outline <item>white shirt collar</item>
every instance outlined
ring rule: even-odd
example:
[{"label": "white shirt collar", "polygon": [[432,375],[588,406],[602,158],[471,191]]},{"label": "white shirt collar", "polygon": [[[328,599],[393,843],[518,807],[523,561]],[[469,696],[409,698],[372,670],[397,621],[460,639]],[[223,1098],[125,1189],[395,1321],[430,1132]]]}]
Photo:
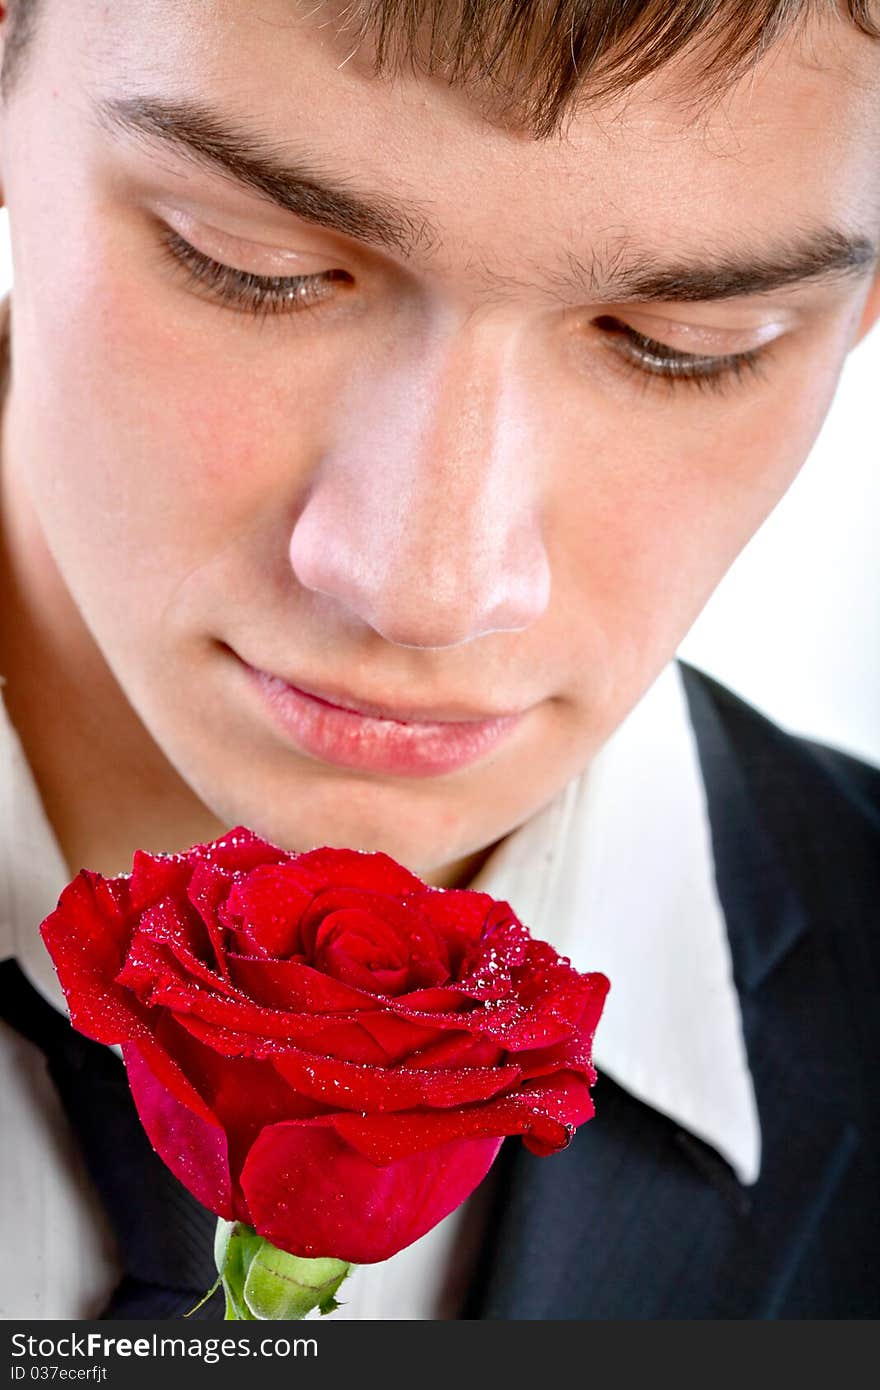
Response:
[{"label": "white shirt collar", "polygon": [[[583,774],[569,782],[544,809],[504,839],[470,885],[507,900],[525,923],[583,970],[603,970],[613,982],[594,1047],[596,1065],[628,1091],[717,1148],[744,1183],[754,1183],[760,1171],[761,1136],[724,920],[716,890],[704,788],[679,668],[670,664]],[[66,1012],[64,996],[37,929],[70,878],[18,737],[4,708],[0,675],[0,959],[14,954],[33,985],[56,1007]]]}]

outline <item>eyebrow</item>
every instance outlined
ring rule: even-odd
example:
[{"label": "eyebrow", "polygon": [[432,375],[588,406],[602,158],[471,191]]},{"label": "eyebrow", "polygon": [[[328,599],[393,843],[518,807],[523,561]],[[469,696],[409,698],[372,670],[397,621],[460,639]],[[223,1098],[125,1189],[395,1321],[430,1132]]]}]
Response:
[{"label": "eyebrow", "polygon": [[439,241],[439,235],[417,207],[379,197],[365,197],[345,186],[345,180],[321,175],[304,159],[292,163],[280,156],[269,138],[230,123],[220,112],[199,102],[136,95],[104,98],[95,103],[97,121],[112,134],[139,137],[171,147],[200,166],[252,190],[267,201],[303,219],[342,234],[410,257]]},{"label": "eyebrow", "polygon": [[[441,232],[415,203],[355,191],[344,178],[327,176],[305,158],[291,162],[289,156],[281,156],[270,138],[234,124],[225,114],[201,102],[136,94],[101,98],[94,107],[98,123],[115,136],[122,134],[170,147],[199,166],[254,191],[265,200],[309,222],[411,259],[442,244]],[[639,251],[627,237],[611,238],[604,257],[595,251],[588,264],[569,252],[566,273],[549,275],[554,287],[574,287],[590,301],[699,302],[765,294],[804,283],[861,276],[877,264],[880,247],[870,237],[822,225],[797,234],[775,251],[724,253],[699,265],[689,258],[661,263],[654,253]],[[485,269],[485,278],[500,285],[520,282]]]},{"label": "eyebrow", "polygon": [[[809,283],[861,277],[877,264],[879,246],[867,236],[847,233],[835,228],[821,226],[796,233],[777,249],[737,253],[723,252],[716,258],[700,265],[690,261],[662,265],[649,253],[636,259],[629,253],[631,265],[624,265],[625,253],[619,249],[616,259],[619,264],[606,283],[606,288],[614,286],[614,298],[644,302],[660,301],[701,302],[760,295]],[[595,271],[588,271],[587,278],[591,284],[596,280]]]}]

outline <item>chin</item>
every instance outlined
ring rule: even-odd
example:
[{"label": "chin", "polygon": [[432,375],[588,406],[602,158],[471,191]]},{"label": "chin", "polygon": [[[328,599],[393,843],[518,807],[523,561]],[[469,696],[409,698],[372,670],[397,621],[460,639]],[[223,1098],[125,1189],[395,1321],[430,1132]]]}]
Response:
[{"label": "chin", "polygon": [[296,854],[322,846],[386,853],[420,876],[475,854],[499,836],[490,826],[483,835],[465,818],[429,804],[430,799],[420,798],[418,808],[409,803],[405,789],[336,782],[328,788],[295,784],[280,794],[257,795],[253,781],[243,796],[229,795],[228,781],[221,793],[201,795],[204,802],[225,828],[241,823],[271,843]]}]

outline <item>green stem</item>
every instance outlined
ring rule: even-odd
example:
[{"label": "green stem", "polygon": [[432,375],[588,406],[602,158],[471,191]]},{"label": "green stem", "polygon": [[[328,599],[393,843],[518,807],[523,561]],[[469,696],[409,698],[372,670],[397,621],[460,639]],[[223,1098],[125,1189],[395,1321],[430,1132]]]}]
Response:
[{"label": "green stem", "polygon": [[186,1312],[182,1316],[187,1318],[191,1316],[208,1301],[220,1285],[222,1280],[222,1274],[220,1274],[215,1282],[199,1301],[199,1302]]}]

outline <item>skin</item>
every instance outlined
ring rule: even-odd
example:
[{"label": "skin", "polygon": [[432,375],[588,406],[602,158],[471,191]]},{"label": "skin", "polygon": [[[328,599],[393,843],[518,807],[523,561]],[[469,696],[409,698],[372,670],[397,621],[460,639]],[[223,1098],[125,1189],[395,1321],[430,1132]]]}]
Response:
[{"label": "skin", "polygon": [[[1,120],[0,169],[14,252],[14,373],[3,420],[0,658],[8,704],[69,867],[127,872],[134,848],[177,849],[241,823],[294,850],[324,843],[386,850],[434,883],[466,883],[490,847],[541,807],[590,760],[666,663],[732,561],[793,480],[824,418],[847,354],[880,313],[880,282],[872,271],[725,302],[608,304],[560,286],[566,263],[606,257],[625,234],[647,259],[785,246],[799,229],[822,221],[872,238],[880,227],[880,48],[842,22],[788,39],[696,120],[678,98],[695,70],[687,58],[614,104],[578,111],[560,137],[538,143],[512,125],[488,122],[478,100],[432,77],[378,82],[321,13],[304,19],[288,0],[62,4],[48,0],[36,50]],[[164,150],[115,139],[90,116],[90,101],[134,87],[152,94],[199,96],[259,125],[282,153],[309,150],[357,189],[421,205],[440,233],[409,259],[309,225]],[[391,705],[462,704],[475,713],[528,709],[516,733],[479,764],[423,779],[348,771],[300,754],[265,720],[225,644],[265,670]],[[260,320],[211,300],[162,257],[156,209],[194,212],[188,236],[206,255],[260,275],[346,271],[345,290],[314,307]],[[622,357],[621,338],[596,323],[609,314],[674,349],[718,356],[772,342],[760,372],[715,390],[653,377]]]}]

